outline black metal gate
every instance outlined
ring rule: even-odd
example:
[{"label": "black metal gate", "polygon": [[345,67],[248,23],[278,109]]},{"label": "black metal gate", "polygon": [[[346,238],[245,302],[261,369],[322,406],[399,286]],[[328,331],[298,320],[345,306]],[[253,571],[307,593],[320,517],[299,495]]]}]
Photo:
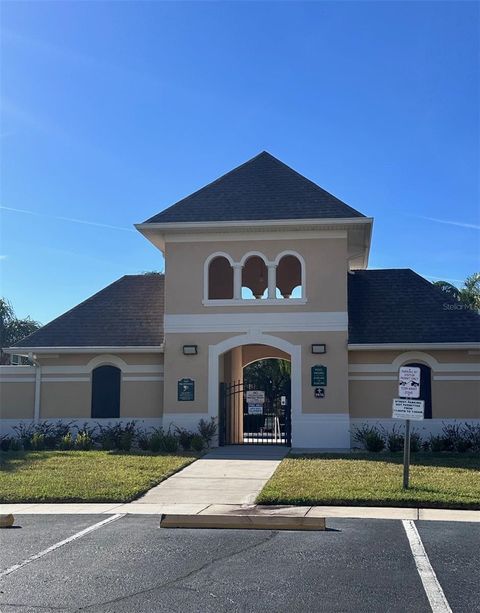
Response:
[{"label": "black metal gate", "polygon": [[241,381],[230,383],[221,383],[219,393],[220,402],[219,411],[219,445],[243,444],[254,445],[291,445],[291,397],[290,390],[282,395],[265,396],[265,402],[261,405],[249,406],[246,399],[246,392],[254,388],[246,385]]}]

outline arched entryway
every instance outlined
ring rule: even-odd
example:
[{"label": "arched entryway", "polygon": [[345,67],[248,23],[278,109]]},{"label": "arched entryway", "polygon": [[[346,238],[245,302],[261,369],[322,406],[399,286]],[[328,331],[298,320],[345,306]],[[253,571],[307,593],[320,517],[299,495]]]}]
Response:
[{"label": "arched entryway", "polygon": [[[268,335],[250,333],[229,339],[209,348],[209,413],[219,418],[219,444],[291,444],[292,419],[301,406],[301,348],[282,339]],[[269,385],[263,385],[264,389],[255,389],[261,386],[252,380],[244,380],[244,368],[250,364],[269,359],[288,361],[288,380],[283,389],[273,391]],[[255,402],[256,396],[259,401]]]}]

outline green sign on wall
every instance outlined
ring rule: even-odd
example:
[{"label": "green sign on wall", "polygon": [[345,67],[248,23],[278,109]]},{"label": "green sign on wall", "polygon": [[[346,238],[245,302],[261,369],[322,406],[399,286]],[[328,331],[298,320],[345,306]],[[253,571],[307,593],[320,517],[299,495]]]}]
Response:
[{"label": "green sign on wall", "polygon": [[323,387],[327,386],[327,367],[322,365],[315,365],[311,367],[311,385],[315,387]]},{"label": "green sign on wall", "polygon": [[193,401],[195,393],[195,384],[194,380],[188,378],[184,378],[179,380],[177,384],[177,401]]}]

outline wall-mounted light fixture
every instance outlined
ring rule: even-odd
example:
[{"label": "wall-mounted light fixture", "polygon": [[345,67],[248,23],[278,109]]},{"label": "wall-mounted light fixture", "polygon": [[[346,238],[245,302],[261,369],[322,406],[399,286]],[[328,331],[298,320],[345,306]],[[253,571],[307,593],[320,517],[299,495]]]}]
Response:
[{"label": "wall-mounted light fixture", "polygon": [[198,353],[198,346],[196,345],[183,345],[183,354],[186,355],[197,355]]},{"label": "wall-mounted light fixture", "polygon": [[311,350],[312,354],[322,354],[326,353],[326,345],[324,344],[312,344],[311,346]]}]

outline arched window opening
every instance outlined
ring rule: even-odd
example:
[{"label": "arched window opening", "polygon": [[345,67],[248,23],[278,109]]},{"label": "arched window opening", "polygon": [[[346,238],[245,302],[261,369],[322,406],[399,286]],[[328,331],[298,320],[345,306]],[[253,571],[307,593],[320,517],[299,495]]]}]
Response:
[{"label": "arched window opening", "polygon": [[96,368],[92,371],[92,391],[91,414],[91,418],[120,418],[120,397],[121,375],[121,370],[115,366],[107,365],[103,365]]},{"label": "arched window opening", "polygon": [[420,394],[419,399],[425,401],[424,418],[427,419],[432,419],[432,404],[431,381],[431,368],[427,365],[420,363],[409,363],[404,366],[415,367],[420,368]]},{"label": "arched window opening", "polygon": [[209,263],[208,278],[208,299],[233,299],[233,269],[227,258],[222,256],[217,256]]},{"label": "arched window opening", "polygon": [[302,268],[299,259],[293,255],[285,255],[280,260],[277,267],[276,276],[276,285],[283,299],[287,299],[292,297],[297,298],[302,298]]},{"label": "arched window opening", "polygon": [[249,297],[248,292],[243,289],[246,288],[251,291],[253,298],[258,299],[267,297],[268,277],[267,267],[264,261],[261,257],[255,255],[248,258],[243,266],[242,275],[242,297],[248,299]]}]

